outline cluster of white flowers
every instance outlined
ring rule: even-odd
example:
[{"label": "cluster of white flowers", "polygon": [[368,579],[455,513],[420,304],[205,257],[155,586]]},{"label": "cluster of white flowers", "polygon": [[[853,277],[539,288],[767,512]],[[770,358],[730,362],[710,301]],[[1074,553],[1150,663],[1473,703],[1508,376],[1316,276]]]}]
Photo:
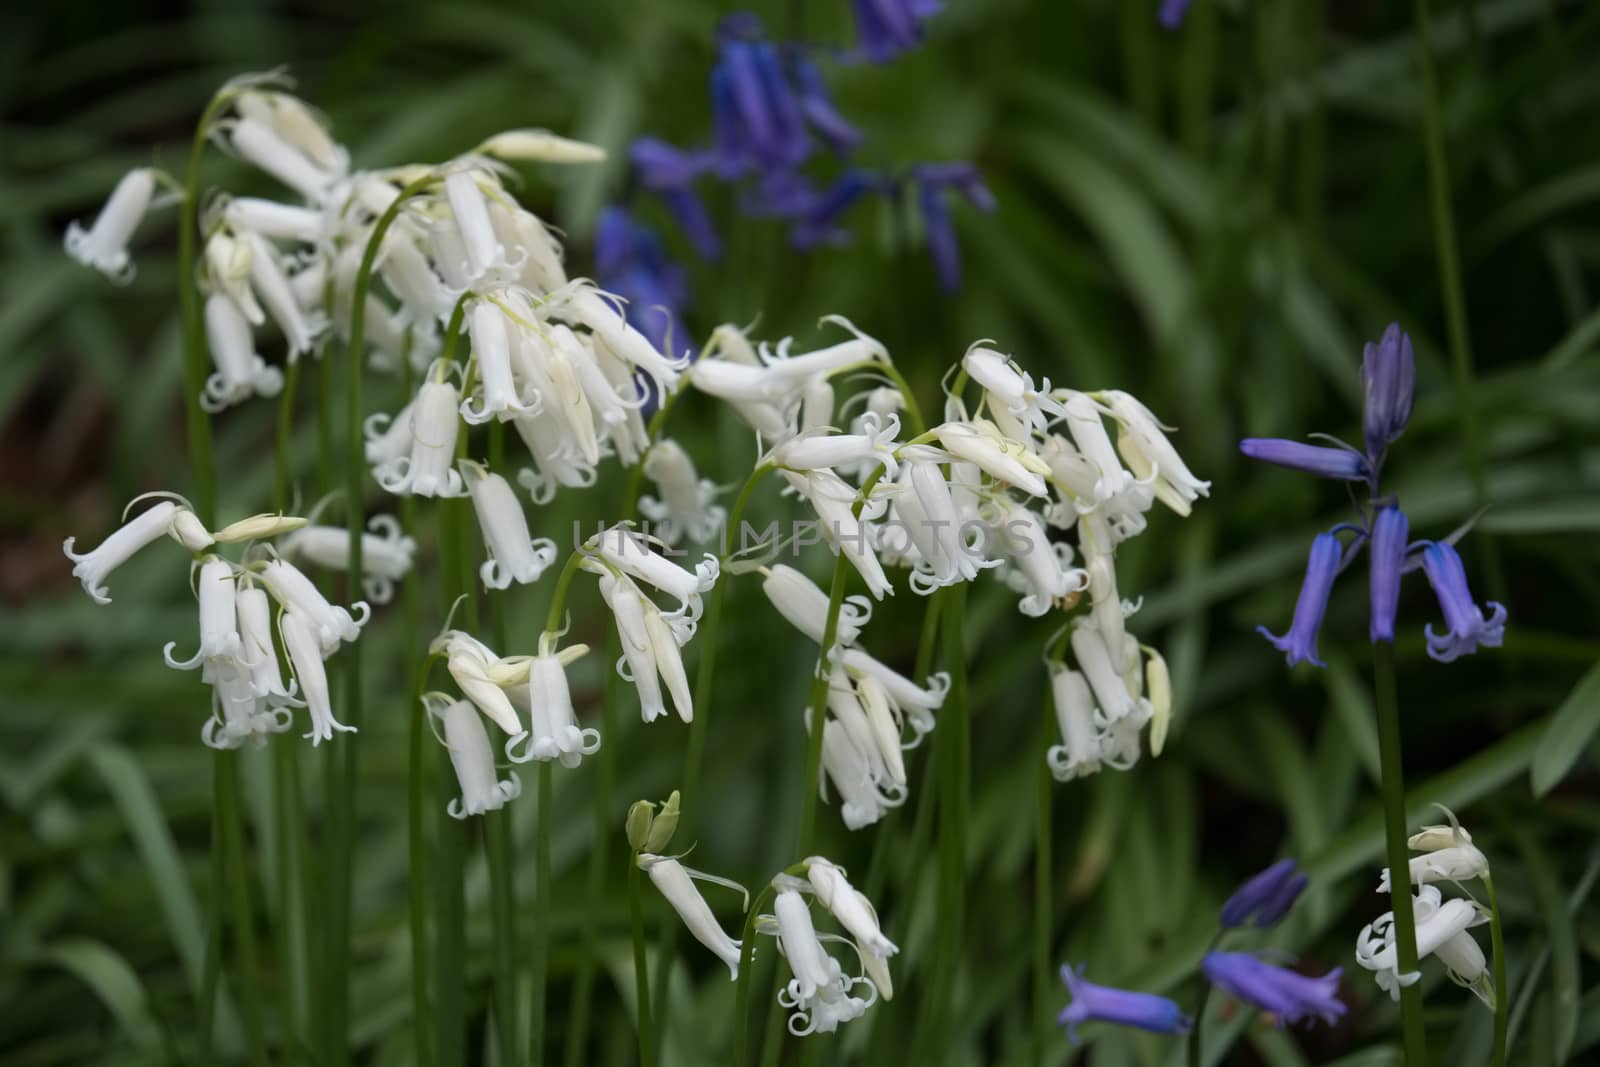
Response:
[{"label": "cluster of white flowers", "polygon": [[[865,895],[851,885],[844,869],[822,857],[813,855],[772,880],[774,914],[757,915],[754,928],[758,934],[773,936],[793,975],[777,995],[780,1005],[791,1011],[787,1027],[794,1036],[833,1032],[840,1024],[860,1017],[877,999],[892,1000],[893,988],[887,962],[899,949],[883,932],[875,909]],[[737,980],[742,944],[726,933],[693,883],[699,879],[745,892],[737,883],[685,867],[677,858],[639,850],[635,862],[646,873],[695,938],[729,967],[730,979]],[[830,913],[848,935],[822,934],[815,928],[808,896]],[[852,946],[861,971],[853,976],[824,946],[826,940]]]},{"label": "cluster of white flowers", "polygon": [[[99,604],[111,603],[105,581],[116,568],[165,534],[185,547],[193,556],[193,588],[198,601],[199,645],[194,655],[182,661],[173,654],[178,642],[168,642],[163,652],[167,665],[180,670],[198,669],[213,693],[211,714],[202,729],[202,740],[212,748],[236,748],[290,728],[293,708],[308,708],[313,745],[349,729],[334,714],[324,663],[343,643],[356,640],[371,613],[365,600],[348,609],[331,604],[311,580],[286,557],[292,549],[309,561],[345,564],[347,555],[333,560],[327,546],[338,540],[348,547],[350,531],[336,527],[310,527],[302,517],[256,515],[209,532],[186,502],[172,494],[156,493],[157,503],[139,513],[87,554],[74,554],[74,538],[67,538],[63,547],[86,591]],[[410,568],[410,539],[403,537],[392,517],[380,516],[373,523],[387,536],[370,540],[407,547],[372,554],[368,583],[393,581]],[[229,544],[246,544],[243,563],[232,562],[213,550]],[[281,642],[293,679],[285,683],[277,648]],[[272,602],[280,608],[274,627]],[[281,537],[275,548],[267,543]]]},{"label": "cluster of white flowers", "polygon": [[[1489,911],[1472,898],[1444,898],[1436,882],[1462,883],[1489,875],[1488,859],[1471,841],[1471,835],[1451,817],[1448,825],[1427,826],[1409,839],[1410,848],[1423,853],[1409,861],[1408,882],[1417,887],[1412,899],[1418,963],[1431,955],[1442,961],[1451,980],[1470,990],[1493,1011],[1495,994],[1484,952],[1469,930],[1490,920]],[[1379,987],[1398,1000],[1401,988],[1420,980],[1420,971],[1399,972],[1394,916],[1391,910],[1363,928],[1356,941],[1357,964],[1372,972]],[[1390,871],[1385,867],[1380,878],[1379,892],[1390,893]]]}]

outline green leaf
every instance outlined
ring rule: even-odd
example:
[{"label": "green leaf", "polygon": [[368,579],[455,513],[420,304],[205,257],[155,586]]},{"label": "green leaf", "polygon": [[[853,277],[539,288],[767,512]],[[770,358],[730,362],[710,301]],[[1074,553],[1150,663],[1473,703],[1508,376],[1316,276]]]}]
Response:
[{"label": "green leaf", "polygon": [[1548,1036],[1552,1044],[1553,1063],[1567,1063],[1578,1025],[1579,989],[1578,941],[1573,918],[1549,861],[1548,852],[1523,829],[1519,828],[1513,832],[1523,863],[1523,869],[1531,885],[1538,910],[1548,936],[1552,955],[1552,987],[1550,1001],[1551,1023]]},{"label": "green leaf", "polygon": [[1540,739],[1532,761],[1531,778],[1534,794],[1544,796],[1566,776],[1600,725],[1600,663],[1596,663],[1580,680],[1556,711]]},{"label": "green leaf", "polygon": [[158,1030],[148,1008],[148,998],[140,979],[126,960],[101,942],[75,938],[58,942],[29,955],[34,961],[54,965],[68,972],[88,986],[105,1005],[134,1045],[143,1049],[153,1048],[158,1042]]}]

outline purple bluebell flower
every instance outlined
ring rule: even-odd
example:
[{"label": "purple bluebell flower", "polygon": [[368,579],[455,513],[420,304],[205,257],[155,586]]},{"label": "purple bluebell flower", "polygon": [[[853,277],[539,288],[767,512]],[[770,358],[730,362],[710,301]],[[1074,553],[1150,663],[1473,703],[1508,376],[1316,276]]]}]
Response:
[{"label": "purple bluebell flower", "polygon": [[711,87],[718,173],[730,179],[746,172],[794,166],[804,161],[810,150],[801,110],[776,48],[763,38],[760,20],[751,13],[739,13],[725,18],[718,28],[719,59],[711,75]]},{"label": "purple bluebell flower", "polygon": [[923,22],[940,12],[941,4],[936,0],[853,0],[860,51],[872,62],[878,64],[889,62],[901,53],[919,47],[923,38]]},{"label": "purple bluebell flower", "polygon": [[855,147],[862,139],[862,134],[840,114],[833,103],[826,84],[816,66],[803,49],[797,46],[788,46],[785,53],[798,97],[800,110],[805,119],[832,151],[842,154]]},{"label": "purple bluebell flower", "polygon": [[960,251],[945,196],[946,190],[956,190],[981,211],[992,212],[998,206],[992,193],[982,181],[975,166],[969,163],[920,164],[911,170],[910,181],[915,189],[926,240],[940,288],[949,293],[960,286]]},{"label": "purple bluebell flower", "polygon": [[1412,411],[1415,377],[1415,362],[1411,340],[1396,323],[1390,323],[1378,344],[1368,343],[1364,348],[1361,372],[1363,387],[1363,416],[1365,447],[1375,465],[1389,444],[1401,437]]},{"label": "purple bluebell flower", "polygon": [[1175,1001],[1156,995],[1122,990],[1095,984],[1082,977],[1085,965],[1079,965],[1075,972],[1071,966],[1063,965],[1060,972],[1072,999],[1068,1006],[1057,1015],[1057,1024],[1066,1026],[1069,1040],[1074,1044],[1080,1042],[1075,1029],[1080,1024],[1092,1021],[1104,1021],[1160,1033],[1179,1034],[1188,1031],[1190,1021]]},{"label": "purple bluebell flower", "polygon": [[654,231],[635,220],[626,208],[614,205],[603,210],[597,222],[595,241],[596,275],[601,286],[626,300],[625,318],[664,352],[669,333],[675,347],[683,347],[688,337],[680,316],[688,296],[687,281],[682,268],[670,261]]},{"label": "purple bluebell flower", "polygon": [[1370,467],[1365,457],[1353,449],[1317,446],[1284,439],[1268,438],[1245,438],[1240,443],[1240,452],[1251,458],[1323,477],[1352,481],[1365,481],[1369,479]]},{"label": "purple bluebell flower", "polygon": [[1176,30],[1181,25],[1192,0],[1162,0],[1158,15],[1158,21],[1163,28],[1170,30]]},{"label": "purple bluebell flower", "polygon": [[1257,927],[1265,927],[1274,924],[1286,914],[1308,882],[1308,878],[1298,872],[1296,863],[1291,857],[1275,863],[1244,882],[1221,908],[1220,921],[1223,928],[1235,928],[1254,916]]},{"label": "purple bluebell flower", "polygon": [[1336,535],[1324,531],[1314,538],[1309,554],[1306,572],[1296,604],[1290,629],[1282,637],[1274,635],[1263,626],[1257,628],[1278,650],[1286,653],[1288,666],[1292,666],[1304,660],[1320,668],[1327,665],[1317,657],[1317,638],[1333,583],[1340,565],[1341,547]]},{"label": "purple bluebell flower", "polygon": [[741,213],[751,217],[792,219],[804,217],[817,208],[823,198],[810,177],[797,171],[784,169],[766,172],[751,186],[742,190],[739,197],[739,209]]},{"label": "purple bluebell flower", "polygon": [[658,195],[701,257],[712,260],[719,257],[721,249],[720,241],[707,211],[692,187],[693,181],[713,164],[708,153],[685,151],[655,137],[642,137],[635,140],[630,148],[630,158],[640,184]]},{"label": "purple bluebell flower", "polygon": [[841,243],[847,236],[838,226],[839,220],[863,195],[874,188],[874,181],[866,172],[853,169],[842,174],[819,199],[815,201],[796,223],[791,235],[791,242],[796,248],[807,250],[825,243]]},{"label": "purple bluebell flower", "polygon": [[1370,581],[1370,602],[1369,635],[1371,641],[1393,643],[1401,580],[1407,550],[1408,518],[1397,506],[1389,505],[1380,509],[1373,523],[1369,547]]},{"label": "purple bluebell flower", "polygon": [[1321,977],[1304,976],[1293,971],[1264,962],[1252,954],[1212,951],[1203,958],[1202,971],[1212,984],[1237,1000],[1253,1005],[1273,1015],[1279,1027],[1317,1018],[1332,1026],[1345,1013],[1346,1007],[1337,997],[1342,968],[1336,968]]},{"label": "purple bluebell flower", "polygon": [[1506,609],[1497,602],[1486,602],[1492,611],[1487,615],[1479,609],[1470,592],[1463,564],[1454,547],[1447,542],[1429,542],[1422,553],[1422,565],[1441,607],[1447,629],[1445,633],[1436,633],[1430,623],[1425,629],[1429,656],[1440,662],[1450,662],[1462,655],[1474,653],[1479,646],[1498,647],[1502,644]]}]

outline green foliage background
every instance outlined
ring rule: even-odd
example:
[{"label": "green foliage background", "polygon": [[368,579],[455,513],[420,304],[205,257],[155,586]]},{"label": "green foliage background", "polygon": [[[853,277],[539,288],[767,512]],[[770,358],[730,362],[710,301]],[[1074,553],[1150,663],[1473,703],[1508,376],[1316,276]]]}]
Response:
[{"label": "green foliage background", "polygon": [[[813,340],[819,315],[840,312],[885,341],[929,406],[944,369],[983,336],[1056,385],[1128,388],[1181,430],[1177,443],[1213,491],[1186,523],[1162,511],[1122,555],[1123,589],[1145,600],[1130,628],[1168,654],[1179,706],[1164,756],[1054,789],[1053,960],[1088,961],[1094,979],[1193,999],[1216,907],[1238,879],[1286,852],[1309,865],[1313,886],[1291,921],[1265,939],[1318,972],[1351,961],[1354,933],[1386,907],[1373,891],[1382,857],[1361,579],[1354,573],[1336,590],[1321,644],[1330,669],[1289,671],[1252,628],[1288,619],[1310,534],[1342,518],[1338,488],[1240,461],[1241,435],[1359,434],[1360,345],[1398,319],[1417,342],[1420,402],[1389,471],[1418,536],[1442,536],[1478,509],[1465,433],[1480,433],[1489,508],[1467,543],[1477,592],[1510,608],[1505,647],[1446,667],[1425,658],[1420,628],[1438,612],[1419,577],[1408,582],[1399,650],[1407,768],[1419,817],[1431,801],[1454,806],[1491,859],[1507,916],[1516,1065],[1589,1061],[1600,1041],[1597,758],[1600,493],[1600,215],[1600,5],[1537,0],[1438,3],[1432,30],[1474,377],[1453,379],[1424,146],[1417,35],[1409,4],[1198,1],[1180,33],[1158,30],[1154,0],[950,0],[925,47],[892,65],[830,72],[841,108],[867,132],[867,163],[975,159],[1001,204],[993,217],[956,209],[967,280],[955,298],[937,294],[914,221],[879,206],[859,212],[854,246],[803,256],[714,197],[729,256],[694,268],[693,330],[760,317],[759,334]],[[193,605],[172,552],[153,550],[116,575],[112,607],[87,602],[57,548],[67,533],[94,543],[138,491],[186,488],[171,212],[141,231],[136,282],[114,290],[60,253],[65,222],[90,215],[127,167],[154,162],[176,172],[204,100],[229,75],[287,64],[362,166],[445,158],[508,126],[541,125],[612,148],[611,164],[554,179],[530,171],[524,201],[568,230],[573,273],[586,273],[595,212],[621,189],[625,143],[647,131],[685,142],[706,137],[710,31],[726,6],[688,0],[572,4],[47,4],[0,15],[0,461],[5,537],[0,589],[0,1059],[9,1064],[196,1062],[209,902],[215,899],[204,689],[160,664],[160,644],[193,639]],[[1102,1029],[1077,1053],[1059,1033],[1035,1045],[1036,1021],[1066,1000],[1035,1001],[1033,827],[1047,682],[1038,655],[1048,630],[1016,614],[1013,595],[985,581],[971,595],[973,769],[966,925],[953,1018],[919,1016],[932,957],[934,861],[911,847],[915,799],[880,826],[852,835],[822,811],[823,853],[864,873],[882,836],[880,909],[899,944],[895,997],[823,1044],[817,1062],[888,1062],[932,1027],[947,1063],[1178,1064],[1177,1042]],[[674,788],[686,734],[671,723],[642,729],[625,701],[611,834],[594,842],[592,771],[557,775],[550,1061],[630,1063],[633,1052],[621,810]],[[803,691],[814,659],[746,580],[731,587],[694,864],[755,885],[788,862],[801,789]],[[352,1047],[370,1063],[406,1062],[411,1038],[405,908],[403,639],[393,611],[373,626],[357,820]],[[1210,1063],[1396,1063],[1397,1012],[1358,969],[1343,986],[1351,1011],[1337,1028],[1279,1032],[1242,1009],[1208,1035]],[[726,1047],[732,992],[718,965],[680,938],[663,1062],[696,1065]],[[224,516],[270,505],[272,406],[256,403],[217,420]],[[1429,968],[1427,1003],[1439,1063],[1487,1064],[1490,1015]],[[690,401],[673,425],[708,477],[738,483],[754,456],[746,437],[709,406]],[[483,1058],[489,934],[482,850],[468,844],[470,1060]],[[262,932],[278,929],[267,754],[243,759]],[[768,24],[812,41],[848,41],[846,3],[766,1]],[[873,651],[910,663],[923,604],[903,591],[867,631]],[[566,545],[571,521],[602,519],[620,478],[565,493],[534,524]],[[576,971],[592,946],[603,963],[585,1040],[563,1031]],[[295,472],[307,501],[325,480],[309,398],[296,439]],[[534,587],[504,601],[514,639],[536,635],[548,592]],[[575,638],[603,647],[610,623],[594,597],[574,602]],[[308,1007],[314,993],[270,950],[262,982]],[[264,180],[213,153],[207,184],[269,192]],[[528,796],[513,806],[525,899],[535,812]],[[217,1020],[223,1057],[240,1052],[232,974]],[[587,660],[579,703],[593,715],[607,655]],[[322,753],[301,755],[316,840]],[[586,891],[591,848],[611,850],[604,893]],[[368,397],[397,407],[398,384],[377,383]],[[429,591],[424,629],[443,618]]]}]

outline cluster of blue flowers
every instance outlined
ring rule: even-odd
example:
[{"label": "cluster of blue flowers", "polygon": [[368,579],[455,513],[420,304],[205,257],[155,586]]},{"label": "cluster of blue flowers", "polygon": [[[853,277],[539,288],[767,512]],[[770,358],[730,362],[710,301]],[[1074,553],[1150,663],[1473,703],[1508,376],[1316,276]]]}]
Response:
[{"label": "cluster of blue flowers", "polygon": [[[1381,473],[1388,449],[1403,433],[1412,410],[1415,375],[1414,354],[1410,339],[1397,324],[1390,324],[1379,342],[1366,344],[1362,359],[1364,449],[1321,434],[1333,447],[1276,439],[1244,439],[1240,451],[1253,458],[1323,477],[1367,485],[1367,505],[1358,507],[1358,523],[1342,524],[1315,536],[1290,627],[1282,636],[1258,628],[1285,655],[1290,666],[1304,660],[1323,667],[1317,652],[1317,637],[1335,578],[1367,548],[1370,568],[1370,641],[1393,643],[1402,575],[1420,567],[1425,573],[1440,604],[1446,629],[1437,633],[1431,624],[1425,628],[1429,656],[1443,663],[1502,642],[1506,610],[1500,603],[1488,602],[1489,612],[1481,611],[1469,591],[1465,569],[1451,539],[1408,542],[1409,521],[1395,499],[1381,493]],[[1341,534],[1352,536],[1348,546],[1340,540]]]},{"label": "cluster of blue flowers", "polygon": [[[964,162],[923,163],[885,172],[854,164],[852,155],[865,138],[835,107],[811,45],[770,41],[757,15],[745,11],[724,17],[716,31],[717,61],[710,75],[711,145],[684,149],[654,137],[641,137],[630,146],[631,186],[658,198],[700,258],[713,261],[721,255],[722,242],[696,187],[705,179],[734,187],[738,211],[748,217],[780,220],[788,225],[791,245],[800,251],[850,240],[842,224],[851,208],[870,196],[914,198],[940,287],[950,292],[960,285],[960,255],[948,202],[954,193],[985,212],[995,210],[995,200],[972,164]],[[659,237],[624,205],[606,209],[597,236],[597,270],[601,284],[629,300],[628,319],[658,345],[671,336],[675,350],[688,348],[681,317],[689,296],[684,271],[665,256]],[[925,21],[940,11],[937,0],[852,0],[859,38],[855,48],[831,53],[836,63],[885,63],[922,42]],[[832,180],[822,185],[803,168],[819,157],[819,147],[834,161]]]},{"label": "cluster of blue flowers", "polygon": [[[1205,954],[1200,969],[1212,986],[1237,1000],[1272,1014],[1278,1026],[1320,1019],[1332,1026],[1347,1010],[1337,996],[1343,968],[1336,968],[1321,977],[1306,976],[1265,961],[1253,952],[1212,951]],[[1192,1023],[1175,1001],[1167,997],[1097,985],[1084,978],[1081,964],[1076,970],[1064,965],[1060,971],[1073,999],[1058,1015],[1058,1023],[1067,1026],[1069,1039],[1077,1043],[1076,1027],[1084,1022],[1103,1021],[1159,1033],[1182,1034]],[[1244,882],[1221,908],[1219,934],[1251,922],[1258,928],[1272,926],[1287,914],[1308,882],[1291,858],[1276,863]]]}]

